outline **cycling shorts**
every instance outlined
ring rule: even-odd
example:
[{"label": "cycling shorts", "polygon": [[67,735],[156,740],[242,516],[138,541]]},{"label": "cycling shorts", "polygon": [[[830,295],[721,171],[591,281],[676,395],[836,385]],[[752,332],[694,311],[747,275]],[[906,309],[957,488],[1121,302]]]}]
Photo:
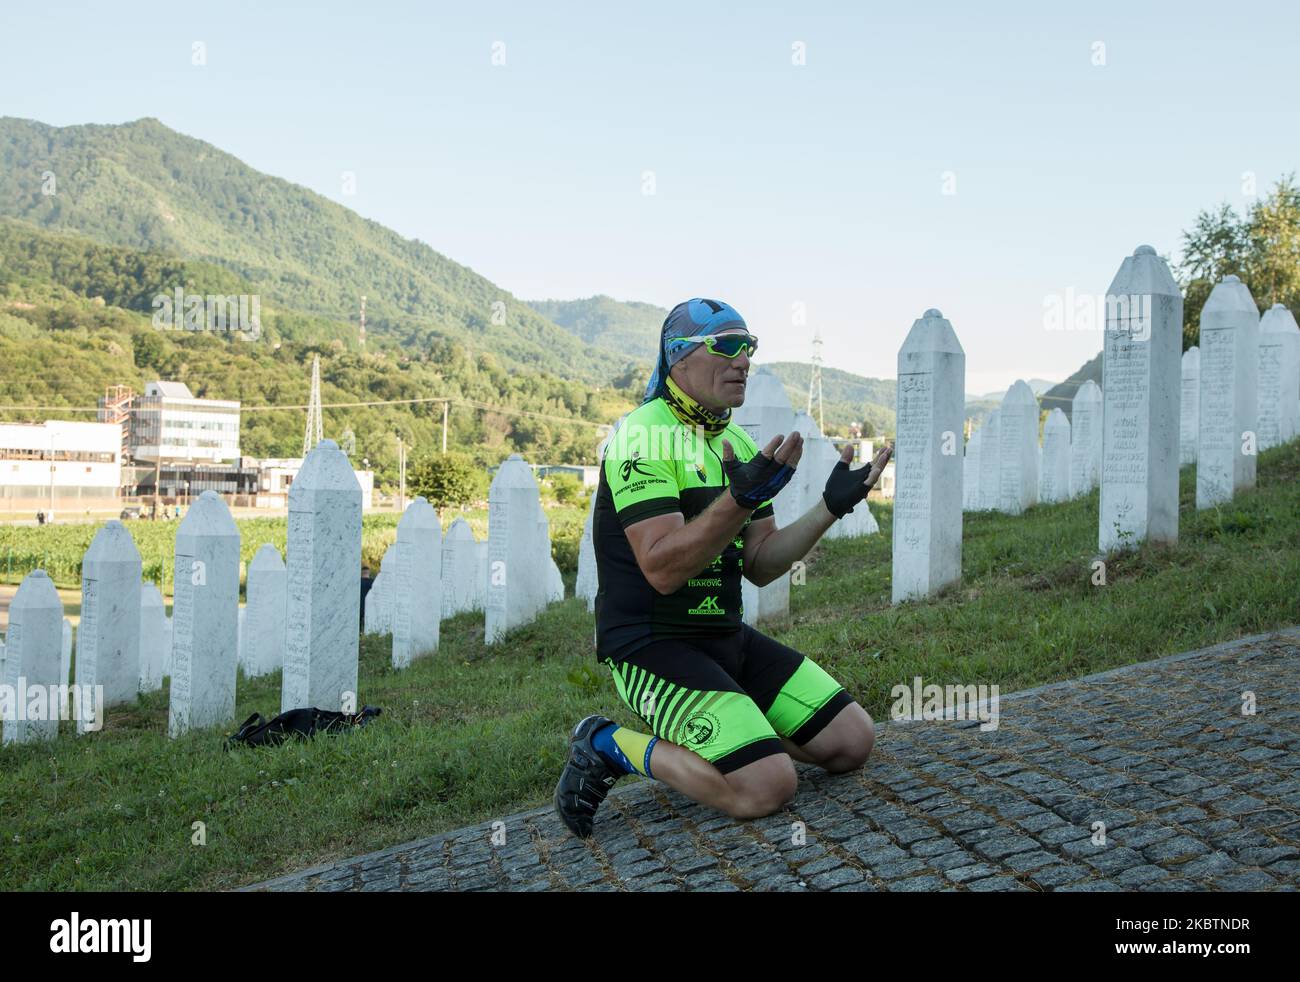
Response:
[{"label": "cycling shorts", "polygon": [[621,661],[605,658],[621,699],[657,737],[696,752],[725,774],[767,756],[786,752],[781,736],[801,747],[815,737],[846,706],[854,701],[843,687],[811,659],[745,625],[731,635],[659,641],[636,650]]}]

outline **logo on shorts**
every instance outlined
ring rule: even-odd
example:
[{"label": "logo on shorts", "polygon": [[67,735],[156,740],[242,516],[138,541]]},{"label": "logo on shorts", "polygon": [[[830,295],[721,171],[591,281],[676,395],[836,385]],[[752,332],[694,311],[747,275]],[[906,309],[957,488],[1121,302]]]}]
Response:
[{"label": "logo on shorts", "polygon": [[711,713],[700,711],[692,714],[683,725],[685,743],[694,750],[708,746],[717,736],[719,729],[718,718]]},{"label": "logo on shorts", "polygon": [[717,600],[717,596],[708,596],[703,599],[699,605],[695,608],[688,610],[687,614],[720,615],[725,615],[726,611],[718,606]]}]

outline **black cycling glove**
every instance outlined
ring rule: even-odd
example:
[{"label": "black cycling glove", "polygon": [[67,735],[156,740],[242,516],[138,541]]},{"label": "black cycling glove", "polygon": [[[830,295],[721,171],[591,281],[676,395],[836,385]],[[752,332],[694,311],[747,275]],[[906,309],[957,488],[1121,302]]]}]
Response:
[{"label": "black cycling glove", "polygon": [[742,507],[753,509],[775,496],[789,481],[795,473],[796,467],[778,463],[774,459],[760,452],[743,464],[737,459],[723,460],[732,495]]},{"label": "black cycling glove", "polygon": [[864,481],[873,466],[868,463],[865,468],[851,469],[847,462],[840,460],[834,467],[828,479],[823,495],[828,510],[838,519],[851,512],[856,504],[863,500],[871,487]]}]

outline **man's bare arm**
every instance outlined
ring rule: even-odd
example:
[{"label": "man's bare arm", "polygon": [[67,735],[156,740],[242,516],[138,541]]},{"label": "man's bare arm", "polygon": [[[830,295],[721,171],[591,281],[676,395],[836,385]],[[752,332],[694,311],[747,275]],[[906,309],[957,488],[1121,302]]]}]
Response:
[{"label": "man's bare arm", "polygon": [[805,556],[836,520],[820,498],[811,509],[792,524],[783,528],[776,528],[774,517],[752,523],[744,532],[745,548],[744,567],[746,578],[760,587],[776,580],[790,569],[794,563]]},{"label": "man's bare arm", "polygon": [[[659,593],[666,595],[675,592],[691,577],[705,569],[737,535],[754,510],[740,506],[730,492],[724,490],[701,514],[687,524],[681,512],[652,517],[628,526],[625,531],[639,566],[647,580]],[[783,441],[781,435],[774,437],[762,452],[780,462],[796,464],[802,448],[802,437],[796,431]],[[727,457],[732,456],[728,444]]]},{"label": "man's bare arm", "polygon": [[676,591],[690,578],[708,566],[736,536],[751,514],[751,510],[742,508],[729,493],[723,493],[690,523],[686,523],[681,512],[652,517],[628,526],[626,533],[638,563],[647,580],[660,594],[667,595]]},{"label": "man's bare arm", "polygon": [[[794,563],[804,557],[837,519],[827,507],[824,499],[819,497],[811,509],[792,524],[784,528],[777,528],[774,517],[754,522],[744,531],[744,562],[745,576],[758,586],[765,586],[786,573]],[[859,468],[867,488],[874,486],[890,456],[889,447],[877,454],[870,467]],[[850,445],[841,450],[841,460],[851,461],[853,452]]]}]

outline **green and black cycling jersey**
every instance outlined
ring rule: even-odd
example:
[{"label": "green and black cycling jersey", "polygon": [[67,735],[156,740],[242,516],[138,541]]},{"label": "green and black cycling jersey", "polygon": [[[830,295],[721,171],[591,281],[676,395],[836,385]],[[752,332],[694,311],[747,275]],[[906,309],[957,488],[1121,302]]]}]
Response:
[{"label": "green and black cycling jersey", "polygon": [[[687,523],[706,509],[729,485],[722,464],[724,438],[730,442],[738,461],[747,461],[759,451],[748,433],[733,421],[713,437],[682,424],[662,397],[648,401],[626,416],[608,440],[602,465],[593,518],[593,539],[599,583],[595,604],[598,662],[610,657],[617,661],[654,642],[675,638],[722,636],[740,629],[742,614],[741,585],[744,540],[740,534],[709,564],[670,595],[661,595],[643,576],[624,529],[652,516],[681,512]],[[753,511],[745,524],[774,515],[770,499]]]}]

